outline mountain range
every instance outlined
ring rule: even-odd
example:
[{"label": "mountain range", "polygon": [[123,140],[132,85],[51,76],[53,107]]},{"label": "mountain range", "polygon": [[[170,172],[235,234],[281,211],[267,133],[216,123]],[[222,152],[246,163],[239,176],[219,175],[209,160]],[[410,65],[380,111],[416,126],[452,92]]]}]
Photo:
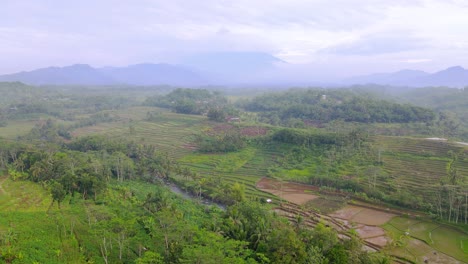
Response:
[{"label": "mountain range", "polygon": [[78,64],[62,67],[49,67],[26,72],[22,72],[5,75],[0,75],[0,82],[6,82],[17,81],[32,85],[116,85],[120,84],[129,85],[163,85],[186,86],[197,86],[215,84],[236,84],[254,82],[262,74],[274,70],[277,63],[286,63],[268,53],[254,52],[220,52],[218,53],[209,53],[186,58],[185,64],[147,63],[138,64],[121,67],[110,67],[94,68],[86,64]]},{"label": "mountain range", "polygon": [[403,70],[391,73],[381,73],[355,77],[343,80],[343,83],[348,84],[375,84],[399,86],[419,87],[430,86],[434,86],[463,87],[468,86],[468,70],[460,66],[455,66],[431,74],[423,71],[413,70]]},{"label": "mountain range", "polygon": [[408,69],[390,73],[380,73],[349,78],[331,83],[320,80],[311,80],[312,73],[308,74],[307,68],[301,69],[305,74],[293,76],[286,73],[297,66],[289,64],[267,53],[255,52],[221,52],[202,54],[186,58],[180,64],[152,63],[145,63],[119,67],[107,67],[95,68],[85,64],[78,64],[62,67],[51,67],[5,75],[0,75],[0,82],[6,82],[17,81],[32,85],[138,85],[142,86],[157,85],[166,85],[191,87],[206,85],[231,85],[262,84],[288,87],[294,85],[309,86],[319,83],[323,86],[337,86],[361,84],[374,84],[411,87],[435,86],[463,87],[468,86],[468,71],[460,66],[451,67],[434,73]]}]

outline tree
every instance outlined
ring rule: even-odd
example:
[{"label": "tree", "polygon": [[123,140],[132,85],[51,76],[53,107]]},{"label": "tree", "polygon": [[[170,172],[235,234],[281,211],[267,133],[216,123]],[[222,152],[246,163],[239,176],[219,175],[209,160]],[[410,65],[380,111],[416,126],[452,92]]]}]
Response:
[{"label": "tree", "polygon": [[226,115],[223,109],[219,108],[210,108],[208,111],[207,115],[208,119],[212,121],[221,122],[225,121]]},{"label": "tree", "polygon": [[51,186],[51,192],[53,200],[52,202],[57,201],[58,205],[59,210],[60,209],[60,205],[61,203],[64,199],[66,195],[66,192],[62,185],[62,184],[59,183],[54,181]]},{"label": "tree", "polygon": [[241,202],[245,200],[245,186],[236,182],[232,185],[230,190],[231,192],[232,199],[236,202]]},{"label": "tree", "polygon": [[135,263],[138,264],[163,264],[164,262],[164,258],[158,253],[157,253],[150,251],[146,251],[144,254],[144,256],[137,259],[136,259]]}]

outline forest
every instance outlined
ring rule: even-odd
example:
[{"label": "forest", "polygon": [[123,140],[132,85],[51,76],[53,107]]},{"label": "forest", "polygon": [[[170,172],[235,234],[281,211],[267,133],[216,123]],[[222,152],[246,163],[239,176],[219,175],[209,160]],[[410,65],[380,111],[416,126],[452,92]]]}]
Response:
[{"label": "forest", "polygon": [[466,89],[428,88],[389,92],[389,87],[351,87],[338,89],[308,88],[250,94],[247,88],[234,92],[211,87],[196,89],[162,86],[146,87],[112,86],[94,87],[30,86],[20,83],[0,83],[0,245],[0,263],[393,263],[418,263],[436,256],[451,261],[468,262],[468,162]]}]

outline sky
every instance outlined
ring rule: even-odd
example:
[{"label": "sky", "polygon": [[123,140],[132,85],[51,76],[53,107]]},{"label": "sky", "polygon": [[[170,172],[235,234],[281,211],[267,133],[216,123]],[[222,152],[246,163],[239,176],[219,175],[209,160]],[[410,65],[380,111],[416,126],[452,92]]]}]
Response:
[{"label": "sky", "polygon": [[0,0],[0,74],[4,74],[50,66],[63,66],[78,63],[85,63],[96,67],[107,66],[121,66],[145,62],[154,63],[180,63],[185,57],[201,53],[235,51],[252,51],[265,52],[284,60],[294,69],[311,71],[323,76],[348,76],[382,72],[390,72],[402,69],[417,69],[432,72],[456,65],[468,68],[468,0],[273,0],[131,0],[20,0]]}]

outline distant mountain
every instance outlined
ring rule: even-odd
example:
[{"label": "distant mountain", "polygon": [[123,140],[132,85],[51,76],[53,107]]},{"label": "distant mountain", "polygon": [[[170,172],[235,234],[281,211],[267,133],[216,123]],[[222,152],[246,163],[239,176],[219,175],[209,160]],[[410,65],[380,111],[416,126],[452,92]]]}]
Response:
[{"label": "distant mountain", "polygon": [[398,85],[403,84],[410,80],[423,77],[430,74],[423,71],[405,69],[397,72],[391,73],[379,73],[363,76],[354,77],[344,80],[347,82],[355,84],[365,84],[369,83],[389,85]]},{"label": "distant mountain", "polygon": [[383,73],[354,77],[346,79],[343,82],[347,84],[377,84],[386,85],[407,86],[412,87],[435,86],[461,87],[468,86],[468,70],[465,69],[459,66],[455,66],[441,71],[430,74],[423,71],[411,70],[404,70],[392,73]]},{"label": "distant mountain", "polygon": [[267,53],[253,52],[221,52],[196,55],[186,58],[184,65],[163,64],[154,64],[148,63],[132,65],[124,67],[112,67],[94,68],[85,64],[79,64],[63,67],[51,67],[6,75],[0,75],[0,81],[19,81],[27,84],[36,85],[112,85],[117,84],[140,85],[163,85],[188,86],[215,85],[264,82],[268,80],[278,72],[274,65],[285,62]]},{"label": "distant mountain", "polygon": [[166,64],[154,64],[146,63],[144,64],[138,64],[125,67],[106,67],[97,69],[103,74],[120,83],[136,85],[150,85],[161,84],[185,86],[190,86],[206,84],[209,82],[204,77],[194,71],[182,66]]},{"label": "distant mountain", "polygon": [[117,84],[140,85],[162,85],[160,84],[191,86],[209,83],[201,76],[193,71],[180,66],[165,64],[142,64],[132,65],[125,67],[106,67],[97,69],[85,64],[76,64],[71,66],[61,67],[53,67],[43,68],[27,72],[23,72],[0,76],[0,81],[18,81],[32,85],[113,85]]},{"label": "distant mountain", "polygon": [[440,86],[461,87],[468,86],[468,70],[460,66],[455,66],[444,70],[413,80],[417,86]]},{"label": "distant mountain", "polygon": [[0,76],[0,81],[18,81],[32,85],[43,85],[47,84],[52,85],[96,85],[115,84],[115,81],[99,72],[99,71],[86,64],[76,64],[71,66],[61,67],[51,67],[39,69],[27,72],[21,72],[13,74],[5,75]]},{"label": "distant mountain", "polygon": [[269,73],[275,71],[277,64],[284,64],[287,63],[267,53],[259,52],[216,52],[212,53],[207,53],[190,56],[182,60],[182,64],[198,70],[198,71],[202,72],[212,80],[223,83],[258,82],[262,76],[269,76]]}]

